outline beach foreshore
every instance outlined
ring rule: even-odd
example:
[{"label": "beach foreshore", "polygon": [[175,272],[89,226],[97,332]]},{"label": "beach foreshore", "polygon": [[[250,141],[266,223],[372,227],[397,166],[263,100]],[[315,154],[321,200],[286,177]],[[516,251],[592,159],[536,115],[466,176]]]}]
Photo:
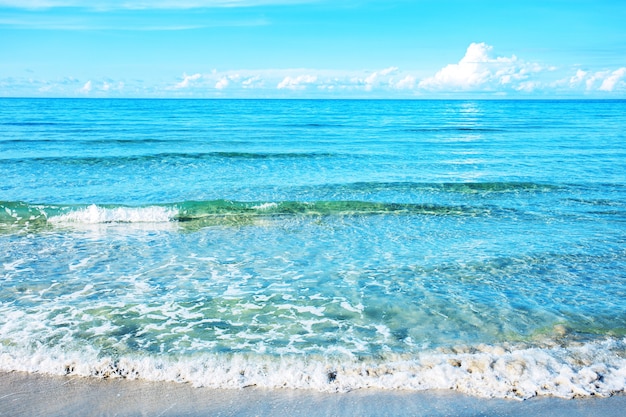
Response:
[{"label": "beach foreshore", "polygon": [[195,388],[186,384],[146,382],[137,380],[61,377],[13,372],[0,374],[0,416],[253,416],[454,416],[536,416],[571,417],[584,416],[621,417],[626,407],[626,395],[617,395],[607,398],[564,399],[548,397],[538,397],[524,401],[476,398],[449,391],[429,391],[423,392],[401,391],[361,390],[345,393],[324,393],[302,390],[265,390],[252,387],[238,390],[220,390],[205,388]]}]

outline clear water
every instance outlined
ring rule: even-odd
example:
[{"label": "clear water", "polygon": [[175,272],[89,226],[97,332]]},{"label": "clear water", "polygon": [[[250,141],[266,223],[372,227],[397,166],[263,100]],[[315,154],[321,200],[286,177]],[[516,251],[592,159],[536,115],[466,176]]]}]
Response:
[{"label": "clear water", "polygon": [[450,388],[476,395],[524,398],[535,395],[608,395],[626,388],[626,101],[321,101],[219,100],[76,100],[3,99],[0,106],[0,370],[180,381],[215,387],[265,386],[345,391],[365,387],[404,389]]}]

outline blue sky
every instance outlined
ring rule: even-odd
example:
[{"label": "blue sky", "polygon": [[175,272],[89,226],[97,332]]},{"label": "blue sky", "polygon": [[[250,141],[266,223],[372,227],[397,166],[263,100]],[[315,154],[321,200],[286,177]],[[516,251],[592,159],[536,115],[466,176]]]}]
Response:
[{"label": "blue sky", "polygon": [[443,98],[626,98],[626,0],[615,0],[292,0],[0,0],[0,97],[180,97]]}]

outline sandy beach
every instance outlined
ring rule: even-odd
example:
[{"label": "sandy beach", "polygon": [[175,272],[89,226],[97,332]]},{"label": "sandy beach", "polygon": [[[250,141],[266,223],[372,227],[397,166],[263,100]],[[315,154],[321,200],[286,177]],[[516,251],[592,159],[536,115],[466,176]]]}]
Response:
[{"label": "sandy beach", "polygon": [[539,397],[524,401],[474,398],[447,391],[432,391],[424,392],[359,390],[349,393],[339,394],[300,390],[263,390],[252,388],[237,390],[218,390],[193,387],[189,385],[168,383],[154,383],[116,379],[111,380],[71,377],[58,377],[18,373],[0,373],[0,416],[233,416],[340,416],[544,416],[563,417],[592,416],[615,417],[622,416],[626,405],[626,396],[618,395],[608,398],[562,399],[547,397]]}]

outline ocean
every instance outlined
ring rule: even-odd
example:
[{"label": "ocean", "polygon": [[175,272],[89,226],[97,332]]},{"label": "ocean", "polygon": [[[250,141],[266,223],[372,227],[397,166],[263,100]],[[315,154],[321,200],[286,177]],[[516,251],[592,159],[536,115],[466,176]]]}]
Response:
[{"label": "ocean", "polygon": [[542,394],[561,397],[606,396],[626,390],[626,101],[392,100],[204,100],[0,99],[0,371],[177,382],[213,388],[286,388],[341,392],[367,388],[398,390],[449,389],[476,396],[524,399]]}]

